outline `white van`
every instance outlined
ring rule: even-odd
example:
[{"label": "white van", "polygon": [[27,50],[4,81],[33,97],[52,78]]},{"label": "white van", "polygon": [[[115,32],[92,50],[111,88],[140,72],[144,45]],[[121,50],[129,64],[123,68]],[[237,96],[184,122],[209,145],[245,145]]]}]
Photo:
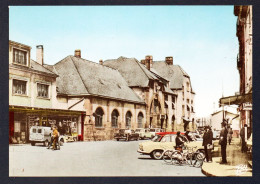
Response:
[{"label": "white van", "polygon": [[[52,132],[51,127],[37,126],[32,126],[30,129],[29,135],[29,139],[30,141],[32,146],[35,146],[35,143],[42,143],[47,147],[49,144],[51,140],[51,134]],[[60,145],[63,145],[64,141],[65,140],[63,136],[59,136],[59,139]]]}]

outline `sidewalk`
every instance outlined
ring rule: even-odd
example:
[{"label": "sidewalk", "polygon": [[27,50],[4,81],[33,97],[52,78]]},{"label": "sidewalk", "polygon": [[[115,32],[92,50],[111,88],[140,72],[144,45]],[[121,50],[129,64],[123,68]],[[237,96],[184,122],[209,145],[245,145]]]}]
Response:
[{"label": "sidewalk", "polygon": [[223,165],[219,164],[221,160],[221,148],[219,147],[218,151],[214,152],[213,155],[213,162],[211,163],[204,162],[202,168],[202,173],[206,175],[207,176],[237,176],[248,177],[252,177],[252,170],[248,163],[248,156],[246,153],[242,153],[241,150],[240,142],[239,138],[233,138],[231,145],[227,145],[227,158],[228,164]]}]

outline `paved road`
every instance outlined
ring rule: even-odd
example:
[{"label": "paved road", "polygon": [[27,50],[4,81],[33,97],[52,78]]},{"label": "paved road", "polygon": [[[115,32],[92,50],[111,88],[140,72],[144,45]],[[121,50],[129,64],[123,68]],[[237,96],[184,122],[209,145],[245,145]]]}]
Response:
[{"label": "paved road", "polygon": [[12,176],[85,176],[205,176],[201,173],[201,169],[187,166],[174,166],[165,164],[163,160],[152,160],[149,156],[137,154],[138,142],[142,142],[141,140],[139,141],[129,141],[131,142],[119,141],[81,142],[66,143],[61,148],[61,150],[51,151],[40,145],[32,146],[28,144],[24,145],[9,145],[9,175]]}]

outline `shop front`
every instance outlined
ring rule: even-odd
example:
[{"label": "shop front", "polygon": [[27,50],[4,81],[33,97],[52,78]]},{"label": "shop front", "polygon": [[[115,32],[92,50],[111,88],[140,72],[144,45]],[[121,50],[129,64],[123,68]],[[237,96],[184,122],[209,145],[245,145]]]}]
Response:
[{"label": "shop front", "polygon": [[62,135],[71,135],[75,136],[78,140],[82,140],[83,134],[83,128],[85,116],[85,112],[81,111],[62,110],[58,109],[52,109],[36,108],[17,106],[9,106],[9,143],[29,143],[29,131],[32,126],[45,126],[50,127],[55,125],[58,129],[59,133]]}]

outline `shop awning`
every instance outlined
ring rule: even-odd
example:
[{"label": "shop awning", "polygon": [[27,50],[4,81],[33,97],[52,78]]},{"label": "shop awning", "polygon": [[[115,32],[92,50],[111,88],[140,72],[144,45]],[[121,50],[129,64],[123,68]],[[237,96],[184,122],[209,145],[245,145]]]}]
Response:
[{"label": "shop awning", "polygon": [[252,93],[247,93],[249,94],[242,95],[238,95],[226,97],[220,98],[219,102],[220,106],[223,105],[238,105],[243,103],[250,102],[252,103]]}]

